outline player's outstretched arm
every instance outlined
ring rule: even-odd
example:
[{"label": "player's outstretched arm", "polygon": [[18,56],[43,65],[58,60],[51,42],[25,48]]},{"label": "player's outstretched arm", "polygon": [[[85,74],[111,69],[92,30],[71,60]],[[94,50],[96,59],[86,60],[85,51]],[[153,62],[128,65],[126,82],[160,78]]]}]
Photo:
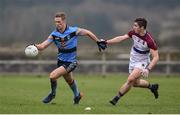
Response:
[{"label": "player's outstretched arm", "polygon": [[86,29],[80,28],[78,28],[78,30],[76,34],[80,36],[87,36],[96,42],[98,46],[99,50],[99,51],[104,50],[107,48],[106,42],[98,39],[95,34],[90,31]]},{"label": "player's outstretched arm", "polygon": [[53,41],[52,36],[49,36],[46,40],[41,43],[37,44],[34,45],[36,46],[38,50],[43,50],[49,46],[52,42]]},{"label": "player's outstretched arm", "polygon": [[115,37],[106,41],[108,43],[106,44],[111,44],[118,43],[124,40],[129,38],[129,35],[125,34],[125,35]]},{"label": "player's outstretched arm", "polygon": [[96,35],[89,30],[81,28],[78,28],[78,31],[76,33],[77,35],[82,36],[87,36],[93,40],[97,42],[97,41],[101,41],[96,37]]}]

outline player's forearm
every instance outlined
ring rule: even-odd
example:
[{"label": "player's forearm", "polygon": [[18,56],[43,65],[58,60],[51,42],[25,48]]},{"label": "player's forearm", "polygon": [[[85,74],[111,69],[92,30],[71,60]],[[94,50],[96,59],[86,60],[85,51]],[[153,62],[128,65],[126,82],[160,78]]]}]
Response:
[{"label": "player's forearm", "polygon": [[159,60],[159,55],[157,54],[158,55],[154,56],[152,60],[148,66],[149,71],[150,70],[153,69],[153,68],[157,63]]},{"label": "player's forearm", "polygon": [[117,36],[117,37],[110,39],[106,41],[108,45],[109,44],[112,44],[121,42],[123,40],[121,36]]},{"label": "player's forearm", "polygon": [[106,41],[108,43],[106,44],[111,44],[118,43],[124,40],[129,38],[129,35],[125,34],[125,35],[115,37],[115,38],[110,39]]},{"label": "player's forearm", "polygon": [[45,40],[45,41],[39,44],[35,44],[35,46],[36,46],[38,50],[43,50],[48,47],[48,46],[52,43],[48,42],[48,40]]},{"label": "player's forearm", "polygon": [[44,50],[46,48],[41,44],[35,44],[35,46],[36,46],[38,50]]}]

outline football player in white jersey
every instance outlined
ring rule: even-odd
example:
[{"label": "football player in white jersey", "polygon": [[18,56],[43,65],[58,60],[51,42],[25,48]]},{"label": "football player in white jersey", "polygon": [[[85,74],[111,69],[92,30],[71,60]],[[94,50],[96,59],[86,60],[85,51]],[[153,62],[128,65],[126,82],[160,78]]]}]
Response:
[{"label": "football player in white jersey", "polygon": [[[122,42],[123,40],[127,40],[130,38],[132,38],[134,42],[132,47],[131,50],[130,56],[129,71],[129,75],[127,80],[121,87],[117,94],[110,102],[112,105],[116,105],[116,104],[120,98],[126,94],[131,88],[132,87],[137,87],[150,89],[150,90],[154,95],[157,100],[158,96],[159,96],[158,91],[159,84],[151,84],[147,81],[143,79],[142,80],[142,76],[147,77],[149,73],[157,63],[159,59],[159,55],[158,53],[157,46],[154,40],[150,34],[146,29],[147,23],[146,19],[142,18],[138,18],[134,20],[134,23],[131,31],[127,32],[129,33],[127,34],[110,39],[104,42],[107,44],[112,44]],[[150,60],[150,55],[152,55],[152,60]]]}]

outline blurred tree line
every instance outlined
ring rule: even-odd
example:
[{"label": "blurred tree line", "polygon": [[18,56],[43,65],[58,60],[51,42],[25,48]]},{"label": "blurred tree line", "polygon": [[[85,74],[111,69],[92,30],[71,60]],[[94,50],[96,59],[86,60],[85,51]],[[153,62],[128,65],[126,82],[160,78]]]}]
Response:
[{"label": "blurred tree line", "polygon": [[[162,49],[168,46],[174,49],[179,49],[180,47],[179,42],[180,44],[180,0],[0,0],[0,47],[18,46],[19,47],[27,45],[27,44],[40,42],[43,40],[53,31],[54,27],[53,17],[56,12],[60,11],[64,11],[67,13],[69,25],[76,26],[84,28],[91,30],[101,38],[109,39],[109,38],[124,34],[128,32],[131,28],[133,21],[137,17],[143,17],[147,18],[148,22],[148,29],[152,34]],[[88,45],[92,46],[93,42],[89,42],[89,40],[85,38],[79,38],[79,44],[83,47],[88,46]],[[117,45],[114,47],[129,46],[130,42],[126,42],[121,45]]]}]

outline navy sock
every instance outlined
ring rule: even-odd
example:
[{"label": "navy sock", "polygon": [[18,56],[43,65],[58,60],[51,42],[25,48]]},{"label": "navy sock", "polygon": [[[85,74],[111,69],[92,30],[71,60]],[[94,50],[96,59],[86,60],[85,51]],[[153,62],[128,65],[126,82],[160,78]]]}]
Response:
[{"label": "navy sock", "polygon": [[72,80],[74,81],[70,84],[69,85],[73,92],[74,96],[75,97],[79,96],[79,92],[80,93],[78,89],[77,84],[75,80]]},{"label": "navy sock", "polygon": [[56,92],[57,85],[57,81],[55,80],[50,79],[51,87],[51,93],[55,94]]},{"label": "navy sock", "polygon": [[118,102],[118,100],[124,95],[120,92],[118,92],[118,96],[117,94],[113,99],[113,101]]}]

